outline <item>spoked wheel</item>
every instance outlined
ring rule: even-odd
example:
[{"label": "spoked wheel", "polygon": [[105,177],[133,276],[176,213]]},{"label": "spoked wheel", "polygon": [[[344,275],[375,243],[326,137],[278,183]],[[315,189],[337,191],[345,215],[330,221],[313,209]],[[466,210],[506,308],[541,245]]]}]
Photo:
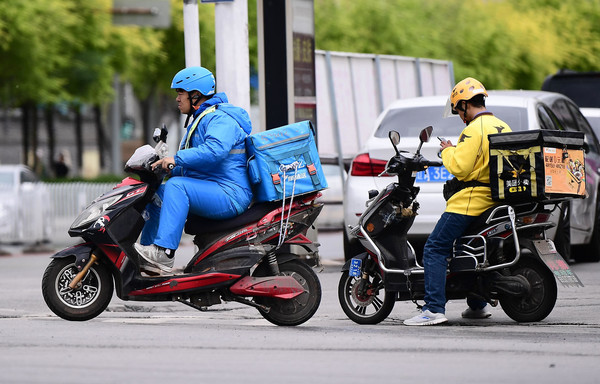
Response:
[{"label": "spoked wheel", "polygon": [[[279,265],[281,275],[292,276],[304,288],[305,292],[292,299],[284,299],[264,297],[255,297],[254,302],[271,308],[268,312],[262,310],[258,310],[265,319],[274,324],[284,326],[295,326],[303,323],[310,319],[318,309],[321,299],[321,287],[320,282],[317,276],[310,266],[299,260],[292,260]],[[262,263],[255,272],[254,276],[260,277],[269,275],[268,264]]]},{"label": "spoked wheel", "polygon": [[391,292],[386,292],[383,283],[379,274],[369,276],[368,280],[364,280],[349,275],[348,271],[343,271],[338,287],[338,295],[340,304],[343,310],[350,319],[359,324],[376,324],[384,320],[392,312],[395,302],[395,295]]},{"label": "spoked wheel", "polygon": [[83,321],[96,317],[106,309],[112,297],[114,287],[112,275],[103,264],[93,264],[86,275],[75,289],[69,288],[69,284],[78,272],[74,258],[61,258],[52,260],[46,269],[42,281],[42,291],[45,302],[54,313],[63,319],[75,321]]},{"label": "spoked wheel", "polygon": [[512,319],[518,322],[535,322],[543,320],[550,314],[554,307],[557,297],[557,287],[555,279],[551,271],[544,265],[540,262],[532,260],[521,260],[512,270],[512,275],[519,275],[525,277],[528,281],[531,288],[529,293],[523,297],[505,296],[500,298],[499,301],[505,313]]}]

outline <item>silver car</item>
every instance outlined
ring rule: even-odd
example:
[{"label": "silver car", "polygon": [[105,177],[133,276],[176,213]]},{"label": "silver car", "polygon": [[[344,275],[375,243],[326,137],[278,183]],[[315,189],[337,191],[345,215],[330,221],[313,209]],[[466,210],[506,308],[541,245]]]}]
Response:
[{"label": "silver car", "polygon": [[[571,227],[569,231],[557,231],[556,242],[566,244],[565,254],[570,244],[582,248],[570,254],[577,260],[600,261],[600,220],[598,195],[597,191],[600,178],[600,145],[597,138],[577,106],[569,99],[561,94],[539,91],[490,91],[486,103],[488,110],[508,124],[513,131],[532,129],[573,130],[585,132],[586,149],[586,185],[587,199],[573,199],[570,206],[566,206],[562,215],[556,214],[554,219],[562,229]],[[388,132],[393,129],[401,133],[401,148],[412,153],[417,148],[419,130],[430,125],[434,127],[433,135],[456,142],[465,124],[456,116],[442,118],[447,98],[443,96],[435,96],[399,100],[390,105],[376,120],[374,130],[360,152],[354,159],[347,179],[344,200],[344,219],[346,226],[355,225],[365,206],[369,190],[380,190],[396,179],[389,177],[378,177],[393,152],[388,140]],[[416,183],[421,189],[419,196],[420,210],[409,235],[410,240],[416,245],[417,250],[421,247],[445,208],[442,190],[444,182],[452,177],[445,168],[439,167],[418,174]],[[430,160],[436,160],[440,142],[435,139],[423,145],[422,154]],[[344,251],[347,259],[353,256],[357,249],[344,232]]]},{"label": "silver car", "polygon": [[25,165],[0,165],[0,243],[37,243],[49,241],[52,229],[52,213],[49,193],[47,189],[39,180],[35,173]]}]

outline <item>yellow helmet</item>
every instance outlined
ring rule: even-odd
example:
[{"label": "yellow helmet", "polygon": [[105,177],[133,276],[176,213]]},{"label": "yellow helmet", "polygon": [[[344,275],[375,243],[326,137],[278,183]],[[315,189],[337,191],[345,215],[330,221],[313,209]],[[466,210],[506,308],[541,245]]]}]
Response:
[{"label": "yellow helmet", "polygon": [[487,97],[488,95],[486,90],[482,83],[472,77],[468,77],[456,84],[451,93],[449,100],[452,114],[457,114],[456,107],[458,103],[462,100],[469,100],[475,96],[481,94]]}]

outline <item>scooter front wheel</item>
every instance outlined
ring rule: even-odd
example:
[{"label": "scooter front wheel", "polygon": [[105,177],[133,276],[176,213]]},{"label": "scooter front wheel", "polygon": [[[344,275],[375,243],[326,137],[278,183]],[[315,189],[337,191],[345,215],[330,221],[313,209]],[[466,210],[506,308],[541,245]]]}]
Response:
[{"label": "scooter front wheel", "polygon": [[69,285],[78,272],[74,258],[59,258],[51,261],[44,273],[42,280],[42,289],[43,297],[47,305],[55,314],[64,319],[74,321],[84,321],[96,317],[106,309],[113,295],[114,285],[111,273],[103,264],[95,263],[89,270],[85,276],[75,289],[71,289]]},{"label": "scooter front wheel", "polygon": [[386,292],[379,274],[371,275],[365,280],[358,278],[349,275],[348,271],[343,271],[338,287],[338,296],[341,307],[347,316],[353,321],[359,324],[376,324],[386,319],[393,309],[395,302],[395,295],[391,292]]},{"label": "scooter front wheel", "polygon": [[[310,319],[318,309],[321,299],[321,287],[319,279],[311,267],[298,260],[292,260],[279,265],[280,275],[292,276],[304,288],[305,292],[292,299],[283,299],[264,297],[257,297],[254,299],[257,303],[270,308],[268,312],[259,310],[262,316],[271,323],[282,326],[295,326],[303,323]],[[268,265],[264,263],[255,270],[254,276],[269,276]]]}]

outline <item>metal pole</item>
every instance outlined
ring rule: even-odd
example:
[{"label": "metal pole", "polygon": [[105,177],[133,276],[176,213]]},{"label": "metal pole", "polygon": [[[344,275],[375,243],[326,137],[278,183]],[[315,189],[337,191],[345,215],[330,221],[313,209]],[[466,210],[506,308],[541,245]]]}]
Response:
[{"label": "metal pole", "polygon": [[[198,4],[197,0],[183,0],[184,39],[185,61],[185,67],[197,66],[201,66],[200,39],[198,9]],[[185,133],[185,116],[181,115],[179,123],[177,127],[176,134],[172,134],[168,136],[169,155],[174,155],[178,148],[177,145],[181,136]]]},{"label": "metal pole", "polygon": [[[333,129],[335,137],[336,144],[336,148],[338,153],[338,163],[340,170],[340,176],[342,181],[344,181],[344,169],[343,155],[341,143],[341,134],[339,131],[339,122],[336,101],[335,91],[333,78],[333,74],[331,62],[331,56],[329,50],[326,53],[327,74],[329,91],[331,108],[333,124]],[[345,192],[345,184],[346,183],[342,182],[343,187]]]},{"label": "metal pole", "polygon": [[455,84],[455,80],[453,68],[453,63],[452,61],[448,61],[448,66],[447,66],[449,74],[450,84],[450,89],[452,89],[453,88]]},{"label": "metal pole", "polygon": [[375,57],[375,69],[376,83],[378,92],[377,97],[378,95],[378,103],[379,109],[378,113],[379,113],[383,112],[384,108],[384,102],[382,78],[381,68],[380,57],[381,56],[377,55]]},{"label": "metal pole", "polygon": [[416,76],[418,92],[418,96],[423,96],[422,76],[421,69],[421,63],[419,58],[415,58],[415,64]]},{"label": "metal pole", "polygon": [[122,167],[121,144],[121,134],[120,130],[121,126],[121,109],[120,111],[121,96],[119,75],[115,74],[113,81],[113,87],[115,91],[115,95],[112,107],[112,121],[111,123],[112,127],[111,134],[112,138],[111,142],[112,144],[111,148],[112,156],[112,170],[113,174],[118,175],[122,174],[123,170]]},{"label": "metal pole", "polygon": [[236,0],[231,2],[215,3],[215,32],[217,87],[217,91],[226,93],[231,103],[250,111],[249,51],[248,46],[248,4],[246,0]]},{"label": "metal pole", "polygon": [[200,43],[199,23],[198,12],[198,5],[197,0],[183,0],[184,2],[183,10],[184,28],[185,63],[186,67],[195,66],[201,66]]}]

